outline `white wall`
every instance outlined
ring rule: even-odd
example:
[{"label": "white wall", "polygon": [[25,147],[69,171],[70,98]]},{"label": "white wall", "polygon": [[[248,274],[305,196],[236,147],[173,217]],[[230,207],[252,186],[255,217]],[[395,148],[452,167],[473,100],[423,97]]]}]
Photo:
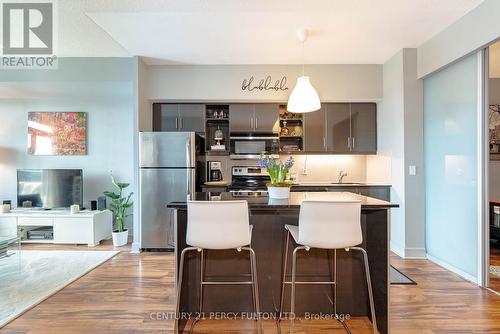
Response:
[{"label": "white wall", "polygon": [[474,52],[492,42],[500,37],[500,22],[498,19],[498,13],[500,13],[500,1],[496,0],[485,0],[483,3],[471,11],[463,17],[423,44],[418,49],[418,77],[421,78],[465,56]]},{"label": "white wall", "polygon": [[[367,158],[367,182],[392,183],[391,196],[391,201],[399,204],[400,208],[391,210],[391,249],[399,255],[406,258],[413,257],[425,257],[425,222],[424,218],[425,206],[424,200],[423,149],[423,110],[422,81],[417,79],[417,58],[416,49],[403,49],[384,64],[383,69],[384,96],[378,110],[378,155]],[[408,175],[408,168],[411,164],[417,167],[417,175],[413,176]]]},{"label": "white wall", "polygon": [[[147,76],[147,95],[149,100],[202,101],[212,101],[267,102],[272,101],[276,102],[287,101],[289,95],[295,84],[297,77],[301,75],[301,66],[292,65],[173,65],[171,66],[149,66]],[[306,75],[310,76],[312,83],[319,93],[321,100],[326,102],[345,101],[379,101],[382,97],[382,65],[306,65],[305,69]],[[270,74],[274,80],[279,80],[282,76],[286,76],[289,90],[283,91],[266,90],[243,91],[240,86],[243,80],[254,76],[256,82],[265,77]]]},{"label": "white wall", "polygon": [[[0,71],[0,163],[0,199],[11,199],[15,204],[16,192],[16,168],[82,168],[84,173],[84,203],[88,206],[88,201],[102,195],[103,190],[112,190],[112,185],[109,178],[110,169],[122,181],[131,182],[134,188],[133,134],[134,130],[134,98],[132,76],[134,69],[132,58],[96,58],[92,59],[76,58],[66,59],[60,58],[58,70],[40,71],[16,71],[10,70]],[[88,154],[84,156],[34,156],[26,154],[27,142],[27,117],[29,111],[77,111],[86,112],[88,117],[87,142]],[[132,227],[131,218],[127,226]]]}]

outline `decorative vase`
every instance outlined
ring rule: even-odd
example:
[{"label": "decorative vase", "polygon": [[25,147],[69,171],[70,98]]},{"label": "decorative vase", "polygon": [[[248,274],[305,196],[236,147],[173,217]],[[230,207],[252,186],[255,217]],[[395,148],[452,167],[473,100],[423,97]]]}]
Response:
[{"label": "decorative vase", "polygon": [[128,230],[125,230],[121,232],[117,232],[113,231],[112,233],[113,245],[117,247],[125,245],[128,243]]},{"label": "decorative vase", "polygon": [[279,187],[269,186],[267,187],[268,191],[268,194],[270,198],[281,199],[286,199],[289,197],[290,189],[289,187]]}]

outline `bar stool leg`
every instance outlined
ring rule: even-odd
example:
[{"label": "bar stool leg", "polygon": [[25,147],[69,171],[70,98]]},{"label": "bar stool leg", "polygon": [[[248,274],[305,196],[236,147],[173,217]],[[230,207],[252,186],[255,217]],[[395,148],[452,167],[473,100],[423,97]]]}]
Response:
[{"label": "bar stool leg", "polygon": [[369,298],[371,313],[373,329],[373,333],[376,334],[378,333],[374,303],[373,296],[371,281],[369,266],[368,258],[366,250],[360,247],[353,247],[350,249],[354,249],[362,252],[364,260],[364,264],[366,276]]},{"label": "bar stool leg", "polygon": [[199,316],[201,319],[202,315],[203,303],[204,283],[203,285],[205,270],[205,252],[203,249],[200,253],[200,287],[199,306]]},{"label": "bar stool leg", "polygon": [[180,258],[178,279],[177,288],[177,292],[176,311],[175,315],[176,317],[174,327],[175,334],[176,333],[178,333],[178,324],[180,307],[181,289],[182,286],[183,270],[185,254],[189,251],[196,250],[198,249],[195,247],[187,247],[182,250]]},{"label": "bar stool leg", "polygon": [[[250,269],[252,285],[252,297],[253,303],[254,313],[256,313],[257,305],[256,298],[257,298],[253,284],[254,284],[254,267],[251,253],[249,250],[249,255]],[[251,244],[250,247],[251,249]]]},{"label": "bar stool leg", "polygon": [[337,316],[337,249],[334,249],[334,283],[335,281],[334,288],[334,315]]},{"label": "bar stool leg", "polygon": [[295,299],[296,277],[296,273],[297,253],[298,251],[303,249],[307,249],[307,247],[303,246],[299,246],[294,249],[292,259],[292,273],[291,294],[291,308],[290,316],[291,322],[290,333],[293,333],[294,328],[295,310]]},{"label": "bar stool leg", "polygon": [[281,321],[282,317],[284,300],[285,286],[287,267],[288,256],[290,237],[290,233],[291,232],[287,231],[287,236],[285,248],[284,259],[282,268],[283,272],[282,278],[281,297],[280,301],[279,314],[278,322]]},{"label": "bar stool leg", "polygon": [[[330,280],[334,282],[335,282],[335,284],[330,285],[332,297],[331,301],[332,303],[332,307],[335,317],[337,314],[336,309],[336,250],[326,249],[327,254],[328,266]],[[331,252],[333,252],[333,256],[331,256]]]},{"label": "bar stool leg", "polygon": [[252,281],[253,295],[255,296],[254,300],[255,300],[254,306],[255,306],[254,310],[256,314],[257,319],[258,333],[262,333],[262,329],[260,317],[260,304],[259,297],[258,282],[257,275],[256,256],[254,251],[251,247],[250,247],[243,248],[249,251],[250,252],[251,270]]}]

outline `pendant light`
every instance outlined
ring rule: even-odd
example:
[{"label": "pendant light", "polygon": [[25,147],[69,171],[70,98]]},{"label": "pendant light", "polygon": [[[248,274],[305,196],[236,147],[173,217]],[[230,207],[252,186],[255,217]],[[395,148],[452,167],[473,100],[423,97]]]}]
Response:
[{"label": "pendant light", "polygon": [[321,108],[320,98],[311,83],[309,77],[304,75],[304,44],[307,37],[307,29],[299,29],[297,32],[297,38],[302,44],[302,75],[297,80],[296,85],[290,94],[287,106],[287,110],[294,113],[304,113],[316,111]]}]

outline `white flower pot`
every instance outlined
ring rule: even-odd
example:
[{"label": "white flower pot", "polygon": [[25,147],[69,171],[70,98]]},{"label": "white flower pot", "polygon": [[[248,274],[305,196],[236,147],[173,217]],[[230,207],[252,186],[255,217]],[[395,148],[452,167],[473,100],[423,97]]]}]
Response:
[{"label": "white flower pot", "polygon": [[268,191],[268,194],[270,198],[281,199],[286,199],[289,197],[290,189],[289,187],[277,187],[269,186],[267,187]]},{"label": "white flower pot", "polygon": [[128,230],[125,230],[121,232],[112,232],[113,245],[117,247],[125,245],[128,243]]}]

